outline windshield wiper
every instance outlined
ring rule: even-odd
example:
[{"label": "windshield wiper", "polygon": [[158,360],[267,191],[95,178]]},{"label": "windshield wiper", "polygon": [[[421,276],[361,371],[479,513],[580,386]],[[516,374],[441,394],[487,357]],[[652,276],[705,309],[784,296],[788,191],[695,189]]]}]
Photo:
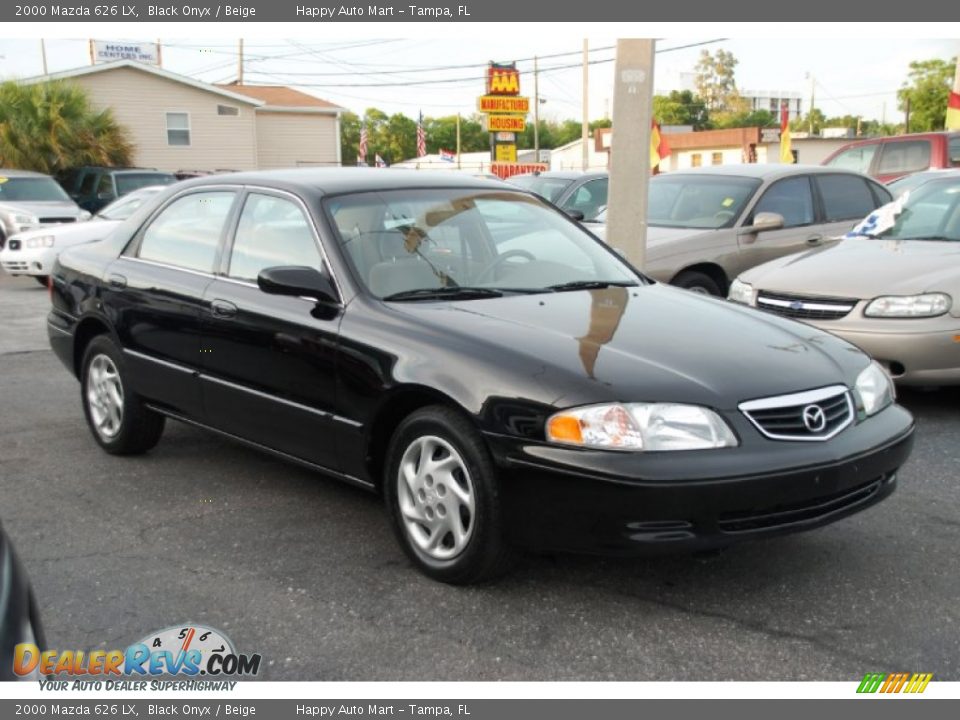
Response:
[{"label": "windshield wiper", "polygon": [[477,299],[502,297],[504,292],[493,288],[461,286],[450,286],[437,288],[423,288],[401,291],[383,297],[383,301],[411,301],[441,299]]},{"label": "windshield wiper", "polygon": [[637,287],[638,283],[631,281],[613,281],[591,280],[577,280],[548,286],[547,289],[555,292],[559,292],[580,290],[603,289],[610,287]]}]

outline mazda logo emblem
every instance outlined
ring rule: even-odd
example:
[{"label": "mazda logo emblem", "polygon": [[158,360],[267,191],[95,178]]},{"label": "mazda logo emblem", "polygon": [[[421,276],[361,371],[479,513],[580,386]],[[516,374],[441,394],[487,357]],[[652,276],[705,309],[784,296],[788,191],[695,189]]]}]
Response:
[{"label": "mazda logo emblem", "polygon": [[802,418],[805,426],[809,431],[814,433],[822,431],[826,427],[827,421],[826,416],[823,410],[819,405],[813,404],[805,407],[802,412]]}]

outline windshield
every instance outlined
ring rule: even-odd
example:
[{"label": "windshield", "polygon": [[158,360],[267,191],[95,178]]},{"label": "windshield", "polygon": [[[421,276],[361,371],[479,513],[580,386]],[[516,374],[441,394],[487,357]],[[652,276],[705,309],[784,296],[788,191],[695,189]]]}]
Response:
[{"label": "windshield", "polygon": [[51,177],[26,177],[12,178],[0,177],[0,202],[72,202],[66,193]]},{"label": "windshield", "polygon": [[97,215],[102,218],[110,220],[125,220],[146,200],[160,191],[160,187],[155,189],[143,190],[132,193],[121,198],[108,205],[100,211]]},{"label": "windshield", "polygon": [[530,175],[524,176],[515,176],[508,179],[509,182],[517,186],[535,193],[555,204],[565,189],[575,181],[569,178],[558,178]]},{"label": "windshield", "polygon": [[167,185],[177,181],[173,175],[162,173],[124,173],[116,175],[117,190],[119,195],[123,195],[144,187],[152,185]]},{"label": "windshield", "polygon": [[867,219],[866,224],[873,218],[877,218],[873,223],[873,231],[862,223],[853,233],[884,239],[903,239],[960,241],[960,178],[929,181],[911,192],[905,201],[897,201],[879,209]]},{"label": "windshield", "polygon": [[393,300],[414,292],[446,291],[444,297],[483,297],[512,292],[548,292],[577,289],[582,285],[639,284],[639,277],[606,248],[569,219],[530,195],[512,192],[452,188],[374,192],[332,197],[324,203],[338,233],[342,248],[357,277],[374,296]]},{"label": "windshield", "polygon": [[664,227],[715,229],[732,226],[761,182],[753,178],[717,175],[665,174],[651,178],[649,187],[648,214],[649,225]]}]

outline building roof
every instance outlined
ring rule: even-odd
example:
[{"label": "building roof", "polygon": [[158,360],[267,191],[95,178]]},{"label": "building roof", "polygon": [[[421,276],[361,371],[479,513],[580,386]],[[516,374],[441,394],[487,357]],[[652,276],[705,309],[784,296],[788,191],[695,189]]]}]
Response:
[{"label": "building roof", "polygon": [[322,99],[285,86],[251,85],[244,85],[233,83],[216,85],[217,87],[255,99],[262,102],[261,109],[265,111],[284,111],[338,113],[342,112],[343,108]]},{"label": "building roof", "polygon": [[264,101],[260,100],[248,95],[235,92],[220,86],[207,83],[154,66],[141,63],[127,59],[94,65],[23,79],[22,83],[31,84],[54,80],[65,80],[114,70],[122,68],[128,68],[147,73],[218,95],[240,102],[257,107],[264,105]]}]

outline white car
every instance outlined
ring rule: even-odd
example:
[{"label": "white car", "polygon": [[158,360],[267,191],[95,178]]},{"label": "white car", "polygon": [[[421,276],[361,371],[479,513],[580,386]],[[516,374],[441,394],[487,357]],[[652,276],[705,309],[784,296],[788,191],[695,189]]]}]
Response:
[{"label": "white car", "polygon": [[64,248],[105,238],[137,209],[143,202],[169,186],[148,186],[125,195],[104,208],[87,222],[46,227],[19,233],[10,237],[5,246],[0,252],[0,265],[8,273],[14,276],[26,275],[35,277],[39,283],[46,285],[48,276],[58,255]]}]

